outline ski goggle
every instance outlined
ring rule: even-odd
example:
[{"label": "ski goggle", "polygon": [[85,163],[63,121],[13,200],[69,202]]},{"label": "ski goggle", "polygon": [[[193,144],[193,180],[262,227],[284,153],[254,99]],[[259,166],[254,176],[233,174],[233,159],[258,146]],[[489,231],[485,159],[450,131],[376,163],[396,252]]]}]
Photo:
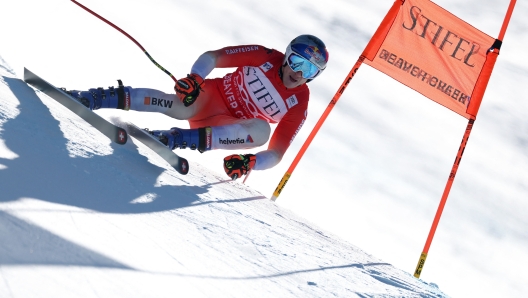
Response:
[{"label": "ski goggle", "polygon": [[302,73],[302,77],[306,79],[311,79],[317,76],[320,71],[320,69],[314,64],[303,57],[300,56],[294,53],[291,53],[287,59],[287,62],[290,68],[295,72],[301,71]]}]

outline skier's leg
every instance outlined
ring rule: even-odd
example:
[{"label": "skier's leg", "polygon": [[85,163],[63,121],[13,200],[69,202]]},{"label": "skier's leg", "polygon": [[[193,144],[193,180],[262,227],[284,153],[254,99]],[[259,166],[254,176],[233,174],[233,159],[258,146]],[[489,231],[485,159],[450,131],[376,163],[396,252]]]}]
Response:
[{"label": "skier's leg", "polygon": [[183,129],[174,127],[169,130],[154,130],[150,132],[171,149],[181,148],[182,149],[189,148],[193,150],[197,149],[201,152],[218,149],[229,150],[249,149],[262,146],[268,141],[271,129],[269,123],[260,119],[238,119],[231,116],[223,115],[218,115],[199,121],[189,121],[191,125],[191,129]]},{"label": "skier's leg", "polygon": [[117,88],[111,87],[107,89],[99,88],[86,91],[68,91],[71,95],[79,100],[83,104],[92,110],[96,110],[102,108],[108,108],[152,112],[159,112],[180,120],[185,120],[192,117],[197,111],[198,105],[194,106],[185,107],[175,94],[168,94],[158,90],[146,88],[134,88],[121,86]]},{"label": "skier's leg", "polygon": [[[177,108],[167,109],[166,110],[160,109],[159,104],[155,107],[151,105],[150,109],[154,108],[174,118],[182,119],[178,111],[192,108],[193,112],[186,116],[192,115],[188,118],[190,129],[172,128],[168,130],[153,131],[152,133],[157,136],[172,149],[177,148],[197,148],[201,152],[209,150],[221,149],[228,150],[247,149],[262,146],[268,141],[270,135],[271,129],[267,121],[259,119],[241,119],[233,117],[230,112],[220,94],[217,87],[213,84],[207,84],[194,104],[188,107],[184,107],[182,103],[178,101]],[[132,105],[133,110],[140,109]],[[141,97],[137,95],[132,97]]]},{"label": "skier's leg", "polygon": [[130,88],[130,110],[152,112],[158,112],[180,120],[185,120],[190,118],[195,115],[200,105],[192,105],[186,108],[184,105],[175,94],[168,94],[158,90],[146,88]]},{"label": "skier's leg", "polygon": [[110,108],[128,110],[130,109],[130,88],[122,85],[121,81],[118,81],[120,85],[116,88],[110,87],[107,89],[101,88],[92,88],[87,91],[67,90],[63,88],[63,90],[79,101],[81,103],[91,110],[96,110],[102,108]]},{"label": "skier's leg", "polygon": [[231,150],[248,149],[262,146],[269,140],[271,129],[269,124],[267,121],[260,119],[241,119],[226,115],[218,115],[201,120],[189,120],[191,128],[196,127],[210,127],[210,146],[211,150],[221,149],[226,150]]},{"label": "skier's leg", "polygon": [[108,89],[100,88],[93,88],[86,91],[79,91],[73,90],[67,92],[86,106],[92,110],[96,110],[100,108],[108,108],[152,112],[158,112],[180,120],[186,120],[193,117],[199,113],[201,118],[228,112],[223,101],[214,84],[205,87],[197,101],[193,105],[186,107],[184,105],[175,94],[168,94],[159,90],[147,88],[134,88],[127,86],[123,86],[119,80],[120,85],[115,88],[110,86]]}]

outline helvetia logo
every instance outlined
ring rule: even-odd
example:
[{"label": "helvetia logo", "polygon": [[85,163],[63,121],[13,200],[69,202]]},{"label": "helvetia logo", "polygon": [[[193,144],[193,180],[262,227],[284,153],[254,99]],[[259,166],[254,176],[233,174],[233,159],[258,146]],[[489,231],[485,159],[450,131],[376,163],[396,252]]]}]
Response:
[{"label": "helvetia logo", "polygon": [[240,138],[234,139],[228,139],[230,138],[223,139],[219,138],[219,143],[225,145],[243,144],[248,143],[252,143],[254,142],[251,136],[249,135],[248,135],[245,140]]},{"label": "helvetia logo", "polygon": [[237,138],[236,140],[228,139],[230,138],[224,139],[219,138],[219,143],[225,145],[242,144],[246,143],[244,139]]}]

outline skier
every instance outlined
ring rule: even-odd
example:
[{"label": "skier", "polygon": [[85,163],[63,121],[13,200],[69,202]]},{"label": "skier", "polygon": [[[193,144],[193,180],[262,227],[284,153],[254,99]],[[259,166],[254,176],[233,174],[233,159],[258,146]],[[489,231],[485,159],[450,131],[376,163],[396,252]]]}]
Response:
[{"label": "skier", "polygon": [[[306,119],[309,96],[309,87],[305,84],[322,73],[326,67],[329,55],[325,45],[320,39],[312,35],[300,35],[291,41],[284,53],[258,45],[233,46],[203,53],[192,66],[190,74],[176,82],[175,88],[176,94],[167,94],[158,90],[125,86],[119,81],[119,87],[89,89],[88,91],[67,91],[73,96],[90,109],[109,108],[154,112],[159,112],[180,120],[188,120],[190,128],[185,129],[174,127],[169,130],[154,130],[150,132],[172,150],[188,148],[202,152],[219,149],[232,150],[255,148],[264,145],[270,139],[268,148],[255,154],[235,154],[224,157],[224,169],[227,175],[234,180],[246,174],[251,170],[262,170],[270,168],[278,164]],[[235,71],[221,78],[205,79],[214,68],[227,68],[238,67]],[[270,140],[271,124],[278,124]]]}]

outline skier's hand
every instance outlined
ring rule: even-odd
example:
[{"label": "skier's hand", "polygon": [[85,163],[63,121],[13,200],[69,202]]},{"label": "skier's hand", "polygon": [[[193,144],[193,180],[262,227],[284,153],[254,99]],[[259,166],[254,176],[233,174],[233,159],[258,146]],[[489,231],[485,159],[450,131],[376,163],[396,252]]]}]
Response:
[{"label": "skier's hand", "polygon": [[224,158],[224,169],[227,175],[233,180],[235,180],[240,177],[247,174],[254,166],[256,162],[256,156],[252,154],[241,155],[235,154],[236,155],[231,155]]},{"label": "skier's hand", "polygon": [[205,83],[203,78],[197,74],[190,74],[185,78],[178,80],[174,88],[177,95],[184,104],[187,107],[193,104],[197,98]]}]

